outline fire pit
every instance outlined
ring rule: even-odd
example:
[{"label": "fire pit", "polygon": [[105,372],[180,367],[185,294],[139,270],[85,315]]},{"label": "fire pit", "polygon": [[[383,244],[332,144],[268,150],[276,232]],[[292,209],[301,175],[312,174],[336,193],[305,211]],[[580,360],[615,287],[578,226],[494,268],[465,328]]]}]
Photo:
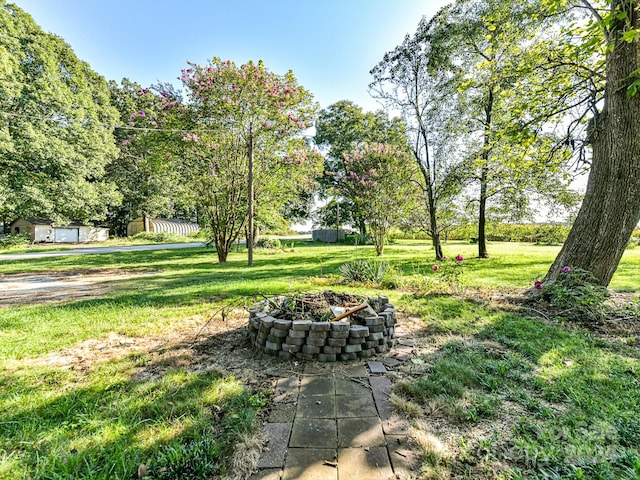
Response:
[{"label": "fire pit", "polygon": [[302,294],[291,296],[281,296],[265,300],[251,307],[248,329],[249,340],[259,351],[285,359],[319,360],[323,362],[348,361],[384,353],[396,344],[394,337],[396,321],[396,310],[384,295],[373,298],[350,294],[338,293],[329,290],[324,292]]}]

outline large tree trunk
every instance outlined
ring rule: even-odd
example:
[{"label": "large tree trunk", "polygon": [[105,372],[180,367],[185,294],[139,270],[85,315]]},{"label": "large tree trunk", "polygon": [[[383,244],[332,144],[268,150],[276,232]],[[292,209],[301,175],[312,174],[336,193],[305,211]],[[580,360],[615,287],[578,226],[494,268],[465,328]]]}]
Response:
[{"label": "large tree trunk", "polygon": [[586,193],[579,213],[564,245],[547,274],[546,280],[554,280],[563,266],[577,267],[591,272],[600,285],[607,286],[616,270],[633,230],[640,220],[640,93],[628,99],[625,88],[639,76],[631,73],[640,68],[640,41],[637,37],[632,43],[621,41],[622,32],[631,28],[640,28],[639,0],[614,0],[611,7],[626,13],[631,24],[627,24],[624,19],[615,21],[609,32],[609,43],[615,46],[607,53],[605,102],[602,113],[593,119],[589,137],[593,155]]}]

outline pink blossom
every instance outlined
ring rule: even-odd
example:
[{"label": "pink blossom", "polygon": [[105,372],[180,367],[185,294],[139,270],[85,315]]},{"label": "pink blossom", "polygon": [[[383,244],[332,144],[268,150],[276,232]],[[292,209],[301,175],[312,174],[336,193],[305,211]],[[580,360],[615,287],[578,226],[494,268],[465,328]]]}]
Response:
[{"label": "pink blossom", "polygon": [[437,265],[433,265],[432,269],[433,271],[437,271],[439,270],[439,266]]},{"label": "pink blossom", "polygon": [[543,284],[542,283],[541,281],[535,281],[534,286],[535,289],[541,289]]},{"label": "pink blossom", "polygon": [[122,145],[130,145],[131,143],[132,142],[128,139],[126,139],[122,141]]},{"label": "pink blossom", "polygon": [[455,259],[457,262],[461,262],[465,259],[464,258],[462,255],[458,254],[455,258]]},{"label": "pink blossom", "polygon": [[564,266],[561,270],[565,273],[569,273],[571,270],[572,269],[568,266]]}]

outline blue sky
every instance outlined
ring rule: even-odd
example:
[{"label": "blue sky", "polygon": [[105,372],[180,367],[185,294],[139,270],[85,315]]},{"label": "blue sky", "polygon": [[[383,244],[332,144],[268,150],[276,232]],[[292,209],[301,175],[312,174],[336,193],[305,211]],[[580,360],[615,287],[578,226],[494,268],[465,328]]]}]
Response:
[{"label": "blue sky", "polygon": [[339,100],[350,99],[368,111],[381,108],[368,94],[369,72],[382,58],[384,54],[399,44],[407,33],[413,34],[422,15],[431,17],[450,0],[76,0],[9,0],[30,14],[44,30],[59,35],[69,43],[79,58],[89,63],[93,69],[109,80],[118,80],[124,76],[145,86],[161,80],[179,86],[178,76],[188,61],[203,63],[215,56],[241,63],[262,59],[270,70],[280,74],[292,69],[300,83],[312,93],[323,108]]}]

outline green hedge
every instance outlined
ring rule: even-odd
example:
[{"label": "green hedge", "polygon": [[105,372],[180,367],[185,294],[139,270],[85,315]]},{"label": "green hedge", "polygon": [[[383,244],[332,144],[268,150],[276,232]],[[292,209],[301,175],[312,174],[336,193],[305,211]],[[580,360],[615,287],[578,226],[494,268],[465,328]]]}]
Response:
[{"label": "green hedge", "polygon": [[[534,224],[493,224],[487,226],[486,233],[488,241],[524,242],[543,244],[562,244],[566,239],[571,227],[566,225]],[[457,227],[444,233],[441,238],[444,240],[461,240],[473,242],[477,239],[477,226],[469,224]],[[427,235],[423,233],[409,233],[394,229],[391,234],[392,239],[428,239]],[[640,237],[640,228],[637,233]]]}]

